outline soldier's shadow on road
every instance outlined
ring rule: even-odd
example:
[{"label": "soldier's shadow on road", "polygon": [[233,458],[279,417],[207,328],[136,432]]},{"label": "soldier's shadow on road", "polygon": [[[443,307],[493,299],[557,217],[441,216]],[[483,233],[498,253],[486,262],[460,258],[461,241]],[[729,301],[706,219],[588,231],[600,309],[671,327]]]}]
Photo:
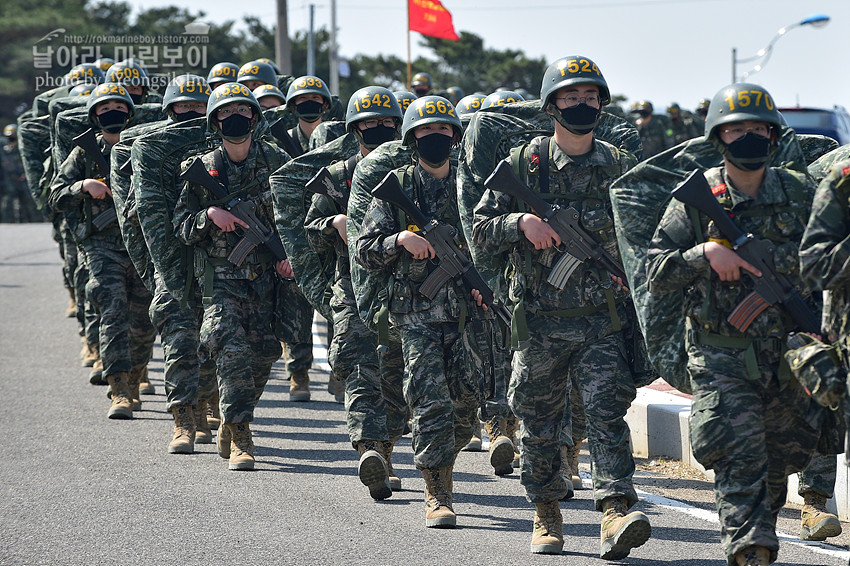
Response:
[{"label": "soldier's shadow on road", "polygon": [[301,418],[275,417],[263,417],[255,419],[256,424],[261,427],[273,427],[276,429],[280,427],[301,428],[333,428],[346,425],[344,421],[307,419]]}]

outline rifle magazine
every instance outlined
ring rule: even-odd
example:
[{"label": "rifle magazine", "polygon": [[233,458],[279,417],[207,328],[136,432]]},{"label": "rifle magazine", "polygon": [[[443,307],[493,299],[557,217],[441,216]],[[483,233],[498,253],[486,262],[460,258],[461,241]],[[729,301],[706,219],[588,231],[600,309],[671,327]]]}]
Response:
[{"label": "rifle magazine", "polygon": [[547,278],[547,282],[557,288],[563,290],[568,280],[579,265],[583,263],[580,259],[565,251],[562,258],[557,261]]},{"label": "rifle magazine", "polygon": [[241,267],[248,255],[256,248],[256,244],[248,239],[247,237],[243,237],[232,250],[227,259],[232,263],[238,267]]},{"label": "rifle magazine", "polygon": [[745,332],[756,318],[771,305],[765,299],[756,292],[752,292],[734,309],[727,318],[727,321],[739,331]]},{"label": "rifle magazine", "polygon": [[430,300],[433,300],[436,295],[440,290],[452,276],[450,273],[441,266],[437,266],[429,275],[417,290]]}]

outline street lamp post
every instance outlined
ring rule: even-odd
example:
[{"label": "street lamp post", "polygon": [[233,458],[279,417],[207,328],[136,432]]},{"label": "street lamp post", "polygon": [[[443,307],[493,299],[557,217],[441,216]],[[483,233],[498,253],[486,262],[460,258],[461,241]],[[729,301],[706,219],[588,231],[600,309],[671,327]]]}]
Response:
[{"label": "street lamp post", "polygon": [[830,20],[830,16],[823,14],[815,14],[800,21],[779,29],[767,46],[759,50],[754,56],[741,59],[737,59],[737,49],[732,47],[732,78],[733,82],[738,82],[737,69],[737,63],[747,63],[761,59],[761,61],[750,70],[744,73],[741,77],[742,80],[763,69],[771,57],[774,44],[790,30],[799,27],[809,25],[816,28],[824,27]]}]

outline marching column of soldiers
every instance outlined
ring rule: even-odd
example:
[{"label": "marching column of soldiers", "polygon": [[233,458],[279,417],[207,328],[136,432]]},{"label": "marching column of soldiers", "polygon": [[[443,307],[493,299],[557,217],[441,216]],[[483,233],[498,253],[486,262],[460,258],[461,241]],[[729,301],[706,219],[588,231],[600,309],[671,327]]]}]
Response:
[{"label": "marching column of soldiers", "polygon": [[[168,453],[193,453],[195,443],[214,443],[231,470],[253,470],[256,463],[251,423],[275,361],[285,357],[291,401],[309,401],[313,311],[329,321],[330,392],[344,407],[359,478],[373,500],[385,500],[402,487],[392,465],[393,448],[408,428],[416,467],[424,477],[425,527],[456,527],[453,467],[460,450],[480,450],[482,422],[490,441],[489,462],[498,477],[518,468],[528,501],[535,506],[530,552],[560,555],[564,544],[562,504],[582,488],[578,451],[587,442],[603,560],[621,560],[651,537],[650,519],[638,509],[626,413],[639,388],[660,377],[693,397],[690,436],[695,458],[713,472],[722,546],[730,566],[764,566],[777,560],[776,518],[786,499],[788,474],[800,472],[801,539],[823,540],[841,533],[841,523],[824,506],[834,489],[837,457],[844,449],[850,340],[850,150],[824,137],[797,135],[785,125],[769,92],[757,84],[729,84],[692,114],[672,102],[660,116],[648,101],[636,102],[628,119],[615,112],[608,83],[593,59],[578,55],[559,58],[545,69],[538,100],[526,100],[527,92],[464,93],[456,87],[439,92],[426,72],[414,75],[410,92],[365,85],[344,104],[316,76],[286,77],[269,59],[213,65],[208,76],[180,75],[158,96],[141,60],[105,60],[72,68],[65,85],[37,96],[31,109],[5,130],[4,179],[27,180],[31,199],[52,223],[63,261],[63,273],[92,385],[109,385],[108,419],[131,419],[154,388],[146,373],[157,333],[163,346],[166,405],[174,420]],[[4,186],[2,214],[33,220],[14,197],[21,190]],[[19,142],[24,166],[9,161]]]}]

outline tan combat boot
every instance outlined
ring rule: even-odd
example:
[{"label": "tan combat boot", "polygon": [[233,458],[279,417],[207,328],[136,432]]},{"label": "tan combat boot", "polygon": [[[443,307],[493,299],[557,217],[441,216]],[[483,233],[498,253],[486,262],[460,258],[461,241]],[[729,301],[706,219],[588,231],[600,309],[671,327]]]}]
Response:
[{"label": "tan combat boot", "polygon": [[155,395],[155,388],[153,384],[149,381],[147,365],[140,374],[140,388],[139,390],[140,394],[151,395]]},{"label": "tan combat boot", "polygon": [[74,318],[76,315],[76,309],[77,311],[74,289],[68,287],[67,291],[68,290],[70,297],[69,301],[68,306],[65,312],[66,317],[70,318]]},{"label": "tan combat boot", "polygon": [[310,386],[309,376],[307,370],[294,371],[290,376],[290,389],[289,393],[290,397],[290,401],[297,402],[310,401],[310,395],[309,384]]},{"label": "tan combat boot", "polygon": [[107,377],[107,381],[111,387],[111,406],[108,412],[108,418],[113,419],[132,419],[132,405],[128,386],[129,376],[129,372],[118,372]]},{"label": "tan combat boot", "polygon": [[567,490],[565,496],[561,498],[561,501],[566,501],[572,499],[574,496],[574,490],[572,477],[574,476],[570,466],[568,456],[568,447],[564,445],[560,445],[560,456],[561,462],[560,473],[565,483]]},{"label": "tan combat boot", "polygon": [[582,481],[579,472],[579,464],[582,441],[580,440],[571,447],[568,447],[566,453],[568,465],[571,471],[571,478],[574,490],[580,490],[584,489]]},{"label": "tan combat boot", "polygon": [[801,522],[800,539],[808,541],[822,541],[829,537],[834,537],[842,534],[842,526],[837,517],[826,509],[826,497],[812,491],[808,491],[803,494],[804,498],[804,504],[801,514]]},{"label": "tan combat boot", "polygon": [[232,433],[226,424],[222,423],[218,430],[217,443],[217,447],[219,456],[225,459],[229,459],[231,452]]},{"label": "tan combat boot", "polygon": [[505,419],[502,417],[495,416],[484,423],[485,430],[490,440],[489,453],[489,457],[490,463],[494,470],[495,475],[500,476],[507,475],[513,472],[514,447],[512,441],[506,434]]},{"label": "tan combat boot", "polygon": [[441,528],[456,528],[456,516],[452,508],[452,465],[438,468],[428,468],[421,470],[425,483],[426,527]]},{"label": "tan combat boot", "polygon": [[402,487],[401,479],[394,473],[392,462],[392,453],[394,448],[395,442],[390,440],[382,442],[382,455],[386,463],[389,483],[391,490],[395,492],[397,491],[401,491]]},{"label": "tan combat boot", "polygon": [[482,450],[482,444],[481,423],[476,419],[475,423],[473,426],[473,432],[472,437],[467,444],[463,447],[462,451],[479,452]]},{"label": "tan combat boot", "polygon": [[197,444],[213,444],[212,433],[206,417],[208,402],[199,400],[198,404],[194,408],[193,413],[196,430],[194,441]]},{"label": "tan combat boot", "polygon": [[168,452],[172,454],[192,454],[194,451],[194,443],[196,432],[196,428],[193,413],[193,406],[187,405],[175,405],[171,410],[174,420],[174,424],[173,437],[168,446]]},{"label": "tan combat boot", "polygon": [[254,450],[254,445],[252,440],[252,436],[248,422],[243,422],[224,425],[229,428],[232,439],[230,448],[229,465],[229,470],[253,470],[255,465]]},{"label": "tan combat boot", "polygon": [[345,403],[345,381],[338,378],[334,372],[331,372],[329,376],[328,387],[328,393],[332,394],[336,403],[343,404]]},{"label": "tan combat boot", "polygon": [[536,508],[531,545],[531,553],[540,554],[562,554],[564,542],[561,511],[558,502],[539,502],[535,503]]},{"label": "tan combat boot", "polygon": [[389,481],[387,465],[383,455],[383,443],[378,441],[365,440],[356,443],[356,448],[360,456],[358,467],[358,476],[360,480],[369,490],[370,496],[376,500],[383,500],[388,498],[393,494]]},{"label": "tan combat boot", "polygon": [[519,438],[518,432],[519,424],[519,419],[511,413],[506,419],[505,433],[512,441],[514,448],[514,454],[512,463],[512,467],[516,469],[520,467]]},{"label": "tan combat boot", "polygon": [[631,549],[638,547],[645,543],[651,535],[651,528],[648,518],[640,511],[628,513],[628,504],[626,498],[621,496],[608,497],[602,501],[603,518],[601,524],[601,543],[600,558],[607,560],[619,560],[628,556]]},{"label": "tan combat boot", "polygon": [[131,370],[129,382],[128,384],[133,408],[133,411],[141,411],[142,407],[142,403],[140,397],[140,381],[142,373],[146,372],[146,366],[141,366]]},{"label": "tan combat boot", "polygon": [[92,367],[99,358],[100,357],[98,344],[94,343],[94,344],[89,343],[83,339],[83,345],[80,354],[81,363],[82,367]]},{"label": "tan combat boot", "polygon": [[217,390],[208,401],[207,410],[207,420],[212,430],[218,430],[221,424],[221,420],[219,402],[220,398]]},{"label": "tan combat boot", "polygon": [[770,562],[770,552],[767,548],[759,546],[750,546],[736,553],[734,557],[737,564],[737,566],[769,566]]},{"label": "tan combat boot", "polygon": [[90,384],[95,385],[108,385],[108,381],[103,378],[103,372],[104,368],[103,363],[98,352],[98,357],[94,362],[89,377]]}]

